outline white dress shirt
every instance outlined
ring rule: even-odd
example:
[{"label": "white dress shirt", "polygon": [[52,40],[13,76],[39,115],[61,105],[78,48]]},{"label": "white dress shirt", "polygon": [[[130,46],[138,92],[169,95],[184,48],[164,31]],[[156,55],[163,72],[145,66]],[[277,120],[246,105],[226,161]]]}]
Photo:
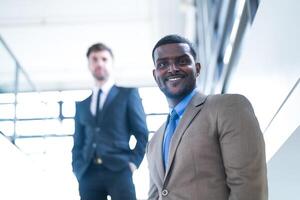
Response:
[{"label": "white dress shirt", "polygon": [[100,102],[99,109],[102,109],[105,101],[110,91],[114,84],[113,80],[109,79],[101,88],[97,87],[94,87],[92,90],[92,97],[90,106],[90,110],[93,116],[97,115],[96,114],[97,100],[97,95],[100,88],[102,91],[100,98]]}]

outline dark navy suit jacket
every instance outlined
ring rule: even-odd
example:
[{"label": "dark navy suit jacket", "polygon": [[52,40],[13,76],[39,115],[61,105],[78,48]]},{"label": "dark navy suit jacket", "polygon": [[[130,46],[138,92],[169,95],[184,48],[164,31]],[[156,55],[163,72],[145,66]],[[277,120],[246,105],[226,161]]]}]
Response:
[{"label": "dark navy suit jacket", "polygon": [[[145,149],[148,139],[148,132],[145,119],[145,115],[137,89],[113,86],[109,93],[98,118],[98,119],[92,115],[90,110],[91,96],[80,102],[76,103],[74,145],[72,151],[72,164],[73,170],[78,180],[83,176],[95,155],[99,156],[102,160],[104,166],[113,171],[121,170],[128,166],[129,162],[134,163],[138,168],[145,154]],[[137,141],[135,148],[131,150],[129,146],[129,140],[131,135],[134,135]]]}]

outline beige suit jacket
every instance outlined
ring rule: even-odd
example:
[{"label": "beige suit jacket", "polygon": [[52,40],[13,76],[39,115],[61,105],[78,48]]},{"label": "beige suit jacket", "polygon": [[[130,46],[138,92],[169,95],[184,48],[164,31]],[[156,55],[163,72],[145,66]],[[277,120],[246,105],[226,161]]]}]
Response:
[{"label": "beige suit jacket", "polygon": [[153,136],[147,147],[147,155],[150,173],[150,182],[149,199],[188,200],[264,200],[268,199],[265,151],[264,139],[250,102],[244,97],[240,95],[217,95],[205,96],[198,93],[191,100],[178,124],[171,141],[169,157],[169,166],[164,170],[162,158],[162,144],[165,127],[165,123]]}]

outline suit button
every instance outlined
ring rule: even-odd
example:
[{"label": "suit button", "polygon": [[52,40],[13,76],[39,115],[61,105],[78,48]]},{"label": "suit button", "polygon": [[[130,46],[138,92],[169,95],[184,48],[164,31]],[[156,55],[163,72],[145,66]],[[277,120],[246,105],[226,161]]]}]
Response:
[{"label": "suit button", "polygon": [[100,132],[101,128],[97,127],[99,128],[96,128],[96,132]]},{"label": "suit button", "polygon": [[162,196],[167,196],[168,194],[168,190],[164,189],[162,192]]},{"label": "suit button", "polygon": [[102,164],[102,162],[101,158],[97,158],[94,160],[95,164]]},{"label": "suit button", "polygon": [[96,148],[97,146],[96,142],[95,144],[94,142],[92,145],[93,148]]}]

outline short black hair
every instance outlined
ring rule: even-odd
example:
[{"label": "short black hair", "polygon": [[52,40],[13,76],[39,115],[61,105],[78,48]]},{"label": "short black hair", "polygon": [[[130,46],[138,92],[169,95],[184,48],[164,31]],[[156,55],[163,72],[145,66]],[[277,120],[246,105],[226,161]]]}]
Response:
[{"label": "short black hair", "polygon": [[88,48],[88,50],[86,54],[87,57],[89,57],[89,55],[93,52],[104,51],[108,51],[112,57],[113,58],[114,58],[112,50],[108,46],[103,43],[97,43],[95,44],[94,44]]},{"label": "short black hair", "polygon": [[152,51],[152,58],[154,62],[154,52],[158,47],[166,44],[179,43],[183,43],[187,44],[190,48],[191,53],[194,59],[196,60],[197,56],[194,46],[189,40],[179,35],[175,34],[170,34],[172,35],[167,35],[160,39],[155,45]]}]

